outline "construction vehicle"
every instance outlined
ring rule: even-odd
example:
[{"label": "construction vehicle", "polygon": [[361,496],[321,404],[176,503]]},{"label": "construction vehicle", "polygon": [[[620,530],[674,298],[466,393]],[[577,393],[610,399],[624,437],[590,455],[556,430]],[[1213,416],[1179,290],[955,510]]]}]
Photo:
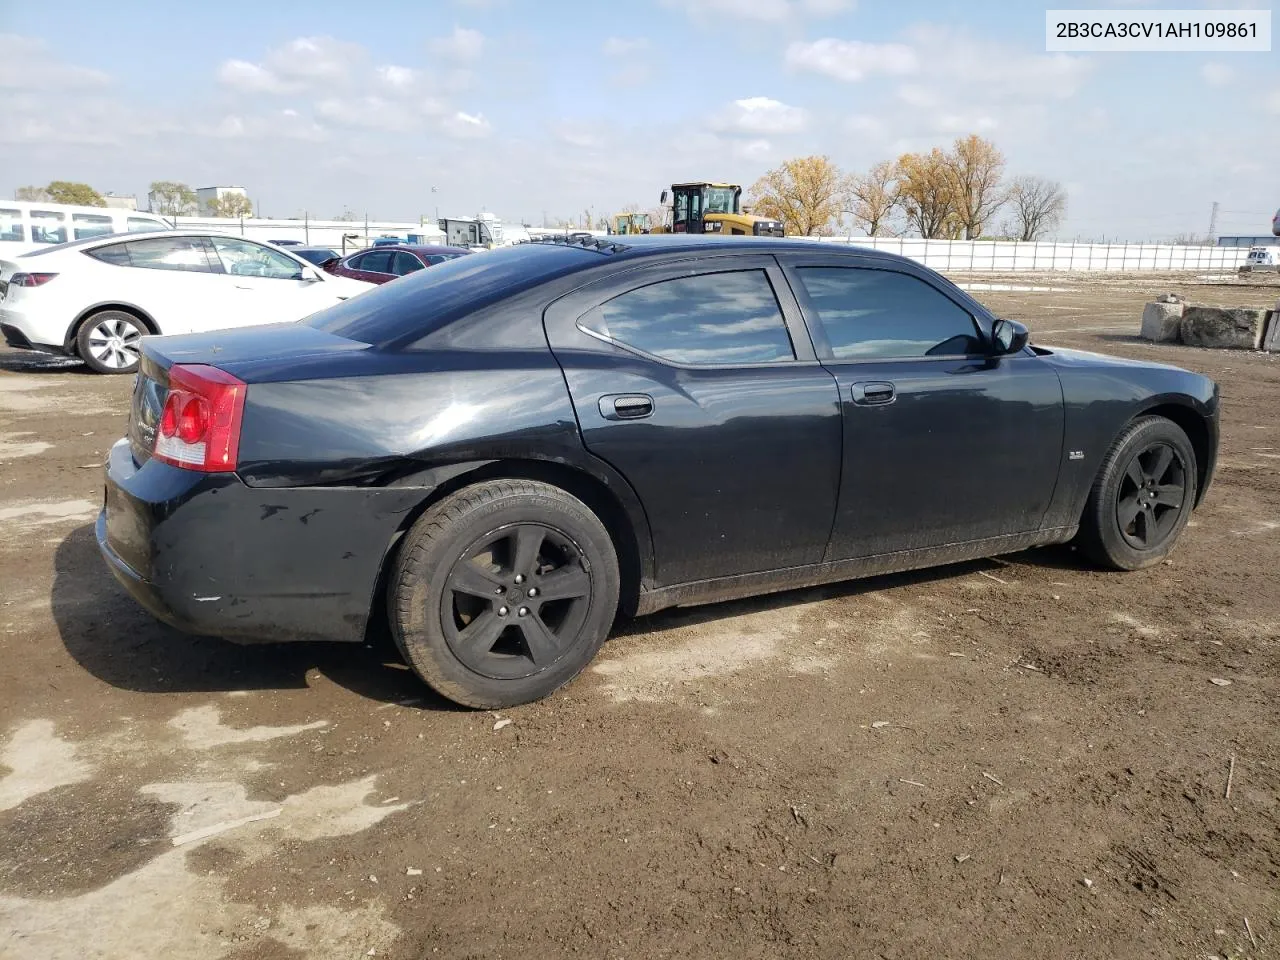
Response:
[{"label": "construction vehicle", "polygon": [[[780,221],[754,215],[744,211],[741,205],[741,185],[707,182],[690,182],[671,185],[670,221],[652,229],[653,233],[697,233],[780,237],[784,235],[784,224]],[[668,202],[668,190],[661,193],[661,202],[665,207]]]},{"label": "construction vehicle", "polygon": [[648,234],[653,230],[650,213],[630,212],[615,215],[610,226],[609,233],[623,235]]}]

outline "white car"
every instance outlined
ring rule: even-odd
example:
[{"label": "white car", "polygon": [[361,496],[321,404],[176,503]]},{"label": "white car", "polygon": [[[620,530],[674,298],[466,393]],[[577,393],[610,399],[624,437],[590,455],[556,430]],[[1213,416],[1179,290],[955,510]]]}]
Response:
[{"label": "white car", "polygon": [[1250,248],[1246,258],[1246,264],[1251,267],[1276,266],[1278,262],[1277,253],[1277,249],[1258,246]]},{"label": "white car", "polygon": [[331,275],[282,248],[231,235],[197,231],[169,231],[99,237],[64,243],[0,261],[0,331],[9,345],[81,357],[91,369],[103,373],[132,373],[138,366],[140,337],[150,334],[179,334],[277,322],[296,321],[375,286],[358,280]]}]

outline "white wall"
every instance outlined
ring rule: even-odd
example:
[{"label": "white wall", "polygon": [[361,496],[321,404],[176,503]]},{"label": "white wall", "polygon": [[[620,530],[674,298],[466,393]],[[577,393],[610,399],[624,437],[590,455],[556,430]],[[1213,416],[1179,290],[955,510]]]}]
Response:
[{"label": "white wall", "polygon": [[177,226],[183,229],[210,230],[235,234],[262,241],[285,239],[300,241],[312,246],[327,246],[342,252],[342,235],[357,234],[357,240],[347,240],[347,252],[370,245],[373,238],[385,235],[394,235],[403,238],[410,233],[422,235],[428,243],[440,242],[443,235],[433,223],[420,226],[417,222],[369,221],[367,236],[364,221],[249,219],[242,220],[224,218],[183,216],[177,218]]},{"label": "white wall", "polygon": [[1163,270],[1232,271],[1245,263],[1248,248],[1207,246],[1185,246],[1165,244],[1112,244],[1090,243],[926,240],[918,238],[823,237],[811,239],[823,242],[848,243],[901,255],[943,272],[1068,271],[1118,272]]}]

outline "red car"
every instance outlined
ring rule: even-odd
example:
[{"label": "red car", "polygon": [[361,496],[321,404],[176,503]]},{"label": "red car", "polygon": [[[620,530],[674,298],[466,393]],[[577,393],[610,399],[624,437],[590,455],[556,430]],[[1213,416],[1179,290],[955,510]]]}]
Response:
[{"label": "red car", "polygon": [[377,284],[388,282],[396,278],[457,257],[471,254],[469,249],[446,246],[412,245],[389,245],[366,249],[346,257],[326,262],[322,268],[329,273]]}]

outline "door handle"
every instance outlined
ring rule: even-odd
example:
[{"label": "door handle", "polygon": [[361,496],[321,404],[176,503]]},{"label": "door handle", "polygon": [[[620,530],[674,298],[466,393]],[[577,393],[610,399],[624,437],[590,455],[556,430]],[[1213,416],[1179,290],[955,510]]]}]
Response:
[{"label": "door handle", "polygon": [[862,405],[879,405],[893,402],[896,396],[894,384],[887,382],[860,382],[852,384],[851,391],[853,402]]},{"label": "door handle", "polygon": [[601,397],[598,404],[601,415],[608,420],[624,420],[639,419],[649,417],[654,412],[654,403],[652,397],[642,394],[629,394],[627,395],[612,395]]}]

